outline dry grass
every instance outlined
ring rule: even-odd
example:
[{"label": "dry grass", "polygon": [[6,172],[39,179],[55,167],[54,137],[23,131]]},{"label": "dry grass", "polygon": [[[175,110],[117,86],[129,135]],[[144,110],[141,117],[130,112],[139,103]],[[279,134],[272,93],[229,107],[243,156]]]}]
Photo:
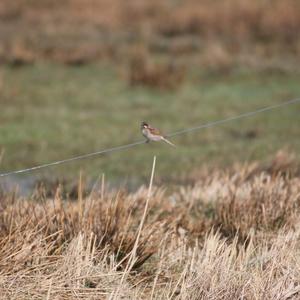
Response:
[{"label": "dry grass", "polygon": [[131,86],[135,86],[142,85],[164,89],[174,89],[178,87],[183,81],[185,77],[185,69],[182,65],[176,64],[176,62],[172,60],[167,61],[169,62],[160,63],[154,62],[148,50],[141,46],[131,51],[128,56],[129,58],[129,62],[126,69],[126,76],[127,80]]},{"label": "dry grass", "polygon": [[[227,70],[239,63],[256,68],[272,68],[287,70],[295,70],[295,61],[299,61],[300,39],[299,35],[300,19],[300,6],[297,0],[250,1],[238,0],[212,1],[205,0],[167,1],[130,0],[125,2],[120,0],[71,0],[62,2],[57,0],[48,1],[15,0],[17,1],[3,0],[0,5],[0,60],[15,65],[30,63],[41,60],[47,60],[76,65],[109,58],[117,63],[128,60],[126,54],[133,44],[144,43],[151,51],[151,55],[171,55],[172,59],[184,58],[188,65],[194,65],[196,60],[201,68],[208,66]],[[146,79],[146,83],[153,79]]]},{"label": "dry grass", "polygon": [[78,187],[78,199],[74,201],[63,199],[59,187],[53,198],[47,198],[41,189],[32,198],[22,199],[13,194],[1,195],[0,210],[0,296],[4,299],[180,299],[300,299],[299,246],[300,179],[296,172],[280,171],[277,166],[273,169],[252,165],[238,168],[234,171],[216,171],[200,175],[193,185],[179,187],[172,192],[167,193],[164,187],[142,188],[133,193],[106,190],[104,181],[87,196],[83,196],[83,184],[80,179]]}]

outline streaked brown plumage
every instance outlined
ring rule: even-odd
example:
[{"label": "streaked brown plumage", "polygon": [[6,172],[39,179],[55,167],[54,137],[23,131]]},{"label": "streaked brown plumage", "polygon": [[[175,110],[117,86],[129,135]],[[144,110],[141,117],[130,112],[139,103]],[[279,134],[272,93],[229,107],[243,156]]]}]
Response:
[{"label": "streaked brown plumage", "polygon": [[151,127],[148,123],[144,122],[141,123],[141,128],[143,136],[147,139],[147,142],[152,141],[163,141],[175,147],[176,147],[175,145],[165,138],[157,128]]}]

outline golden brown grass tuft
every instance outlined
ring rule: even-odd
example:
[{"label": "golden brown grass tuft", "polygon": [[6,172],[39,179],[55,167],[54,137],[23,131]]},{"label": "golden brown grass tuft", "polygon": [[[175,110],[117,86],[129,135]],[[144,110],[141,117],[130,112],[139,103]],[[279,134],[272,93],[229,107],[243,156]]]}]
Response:
[{"label": "golden brown grass tuft", "polygon": [[180,86],[184,79],[185,75],[185,68],[181,65],[172,60],[165,62],[154,62],[149,53],[144,47],[138,47],[132,51],[129,56],[129,61],[127,69],[127,80],[131,86],[137,86],[142,85],[159,88],[160,89],[174,89]]},{"label": "golden brown grass tuft", "polygon": [[106,191],[103,186],[86,196],[82,194],[83,186],[81,179],[78,186],[78,201],[64,200],[59,187],[53,197],[47,198],[44,193],[36,193],[33,199],[2,194],[0,204],[0,296],[4,299],[155,299],[298,299],[300,294],[299,279],[299,245],[300,179],[295,172],[288,176],[279,172],[274,175],[257,166],[243,166],[233,171],[215,171],[199,177],[193,185],[179,187],[168,194],[164,188],[153,187],[149,190],[145,186],[133,193],[122,191]]},{"label": "golden brown grass tuft", "polygon": [[[259,69],[295,70],[294,63],[299,60],[299,46],[300,6],[297,0],[250,1],[238,0],[211,1],[205,0],[165,1],[130,0],[125,2],[120,0],[70,0],[66,1],[50,0],[38,1],[18,0],[2,0],[0,4],[0,57],[3,61],[14,64],[30,63],[41,60],[47,60],[75,65],[110,59],[119,65],[120,60],[127,61],[123,54],[134,45],[142,42],[151,49],[151,55],[155,57],[160,54],[184,58],[188,66],[194,66],[196,61],[201,68],[208,66],[227,71],[233,62]],[[146,83],[154,81],[155,74],[170,74],[167,66],[160,71],[145,71]]]}]

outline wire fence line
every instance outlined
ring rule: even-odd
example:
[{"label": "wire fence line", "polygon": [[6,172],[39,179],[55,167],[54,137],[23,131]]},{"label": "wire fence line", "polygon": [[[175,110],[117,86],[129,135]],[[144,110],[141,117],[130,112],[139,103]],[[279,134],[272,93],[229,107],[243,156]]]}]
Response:
[{"label": "wire fence line", "polygon": [[[99,151],[81,155],[65,159],[43,164],[29,168],[12,171],[0,174],[0,177],[6,177],[6,176],[29,172],[53,166],[67,163],[88,158],[96,156],[103,155],[108,153],[121,151],[146,143],[146,140],[143,140],[132,143],[111,148],[105,149]],[[293,99],[282,103],[269,106],[252,111],[244,113],[238,115],[215,121],[207,123],[194,127],[185,129],[171,133],[166,135],[166,137],[173,137],[194,131],[203,129],[213,127],[224,124],[228,122],[245,118],[249,117],[265,112],[277,109],[286,106],[298,103],[300,102],[300,98],[296,99]]]},{"label": "wire fence line", "polygon": [[219,120],[207,123],[191,128],[181,130],[170,134],[165,137],[172,137],[186,133],[202,129],[216,126],[221,125],[228,122],[253,116],[257,114],[276,109],[293,104],[299,103],[300,102],[300,98],[296,99],[294,99],[284,102],[270,106],[269,106],[252,111],[240,114],[241,115],[234,116]]}]

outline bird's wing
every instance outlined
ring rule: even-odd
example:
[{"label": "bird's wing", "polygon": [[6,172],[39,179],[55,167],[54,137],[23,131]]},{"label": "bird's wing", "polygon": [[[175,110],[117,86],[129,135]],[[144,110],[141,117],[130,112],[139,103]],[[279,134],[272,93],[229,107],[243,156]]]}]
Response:
[{"label": "bird's wing", "polygon": [[149,127],[149,129],[151,133],[151,134],[156,135],[161,135],[160,131],[158,129],[151,127]]}]

